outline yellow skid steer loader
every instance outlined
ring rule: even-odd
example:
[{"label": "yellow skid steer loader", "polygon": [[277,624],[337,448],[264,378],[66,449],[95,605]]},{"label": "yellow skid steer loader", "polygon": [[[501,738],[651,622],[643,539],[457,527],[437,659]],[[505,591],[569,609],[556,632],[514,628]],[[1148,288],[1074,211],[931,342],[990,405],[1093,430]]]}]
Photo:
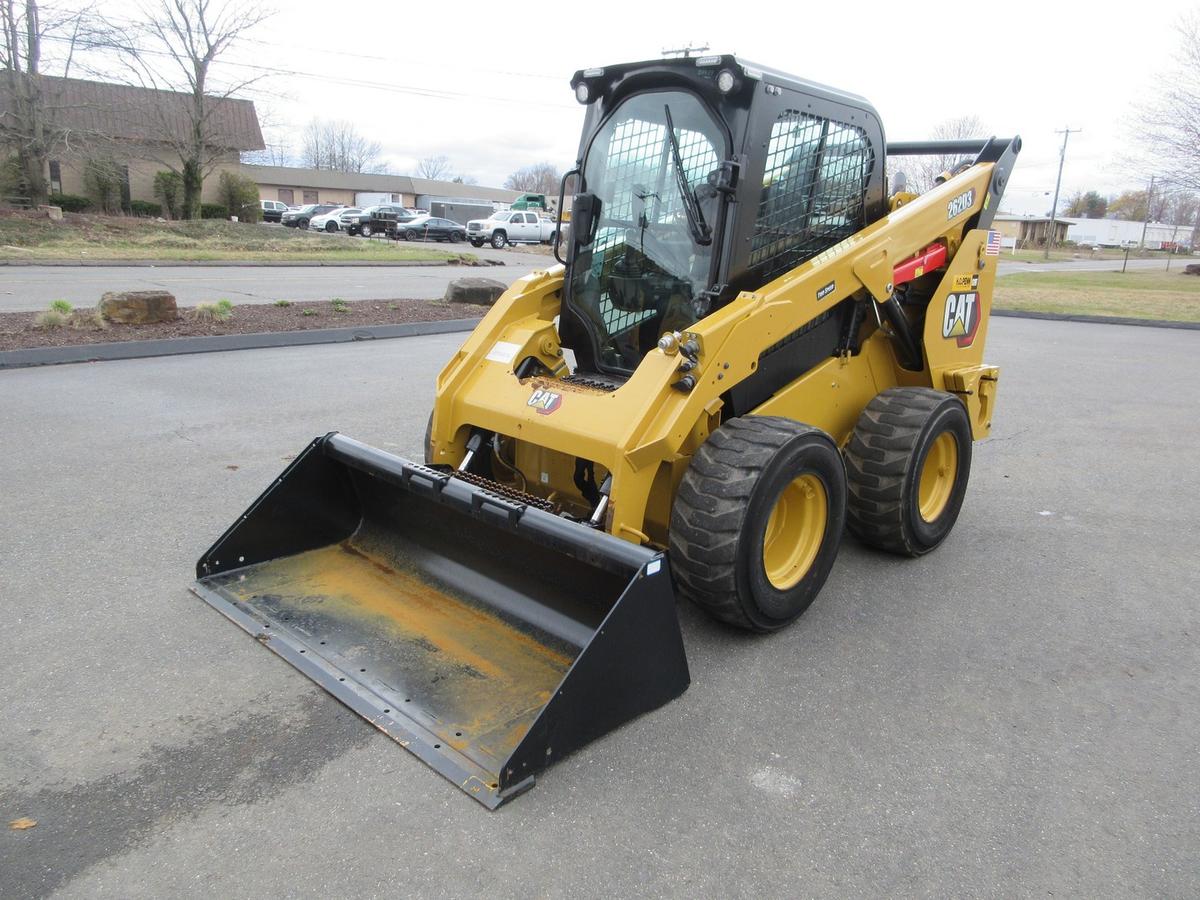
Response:
[{"label": "yellow skid steer loader", "polygon": [[[629,64],[577,72],[571,84],[586,113],[567,238],[554,250],[560,264],[514,283],[482,320],[438,377],[422,465],[333,433],[314,440],[198,562],[194,592],[490,809],[519,793],[553,761],[687,689],[689,675],[674,604],[682,595],[733,626],[766,632],[787,626],[811,604],[825,582],[846,529],[868,545],[903,555],[926,554],[946,539],[964,500],[974,440],[988,435],[999,371],[982,360],[1001,238],[989,228],[1020,148],[1020,138],[887,145],[879,119],[865,99],[726,56]],[[916,154],[967,155],[923,195],[885,189],[885,158]]]}]

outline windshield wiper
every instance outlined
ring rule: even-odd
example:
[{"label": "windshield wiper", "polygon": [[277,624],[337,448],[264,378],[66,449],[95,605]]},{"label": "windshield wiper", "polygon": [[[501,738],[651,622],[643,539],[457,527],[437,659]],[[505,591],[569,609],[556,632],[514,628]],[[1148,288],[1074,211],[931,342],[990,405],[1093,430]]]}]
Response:
[{"label": "windshield wiper", "polygon": [[675,174],[690,232],[695,242],[699,245],[706,246],[712,243],[712,231],[705,221],[698,200],[687,179],[674,129],[669,105],[664,105],[666,125],[671,147]]}]

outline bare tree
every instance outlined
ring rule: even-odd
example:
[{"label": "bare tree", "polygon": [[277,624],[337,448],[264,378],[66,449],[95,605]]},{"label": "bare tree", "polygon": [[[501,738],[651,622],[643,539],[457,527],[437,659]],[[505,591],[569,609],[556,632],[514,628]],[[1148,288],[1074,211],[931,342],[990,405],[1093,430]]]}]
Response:
[{"label": "bare tree", "polygon": [[1170,206],[1167,217],[1169,222],[1177,226],[1194,226],[1200,223],[1200,194],[1188,191],[1178,191],[1171,195]]},{"label": "bare tree", "polygon": [[1106,217],[1131,221],[1166,222],[1171,206],[1171,194],[1157,187],[1152,195],[1146,190],[1127,190],[1109,199]]},{"label": "bare tree", "polygon": [[451,167],[449,158],[443,155],[425,157],[419,160],[417,166],[417,173],[419,177],[434,180],[444,180],[450,175]]},{"label": "bare tree", "polygon": [[1156,80],[1157,91],[1141,115],[1139,140],[1152,160],[1152,170],[1159,173],[1165,172],[1169,183],[1192,190],[1200,190],[1200,9],[1182,18],[1178,26],[1180,45],[1176,54],[1174,68]]},{"label": "bare tree", "polygon": [[233,150],[234,139],[229,116],[222,111],[223,104],[254,83],[261,76],[223,81],[214,76],[213,68],[240,38],[268,18],[270,10],[252,0],[158,0],[143,11],[144,22],[132,25],[115,47],[125,65],[128,82],[140,87],[174,92],[186,96],[181,102],[148,103],[146,113],[156,120],[156,133],[149,136],[167,149],[163,163],[181,176],[183,185],[182,214],[184,218],[199,218],[204,178]]},{"label": "bare tree", "polygon": [[47,203],[48,195],[46,173],[49,155],[67,140],[68,135],[58,121],[59,102],[44,70],[43,53],[46,42],[53,42],[58,52],[51,61],[53,70],[61,77],[69,76],[77,49],[91,48],[104,41],[106,26],[94,14],[90,6],[71,11],[53,10],[44,16],[36,0],[0,0],[0,131],[0,144],[14,149],[21,188],[34,205]]},{"label": "bare tree", "polygon": [[505,188],[511,190],[552,195],[557,195],[562,173],[551,163],[544,161],[520,169],[510,175],[505,182]]},{"label": "bare tree", "polygon": [[295,152],[292,128],[279,122],[270,111],[259,109],[258,114],[264,141],[264,149],[241,152],[241,161],[252,165],[283,166],[295,165]]},{"label": "bare tree", "polygon": [[[923,193],[931,189],[942,174],[949,171],[965,157],[961,155],[933,155],[895,158],[888,163],[889,170],[905,172],[906,180],[906,190],[916,193]],[[934,140],[952,140],[970,138],[985,138],[990,132],[977,115],[964,115],[941,122],[929,137]]]},{"label": "bare tree", "polygon": [[301,134],[301,164],[307,168],[322,169],[351,173],[370,172],[382,172],[384,168],[380,165],[381,144],[376,141],[370,141],[358,132],[352,124],[346,121],[313,119]]}]

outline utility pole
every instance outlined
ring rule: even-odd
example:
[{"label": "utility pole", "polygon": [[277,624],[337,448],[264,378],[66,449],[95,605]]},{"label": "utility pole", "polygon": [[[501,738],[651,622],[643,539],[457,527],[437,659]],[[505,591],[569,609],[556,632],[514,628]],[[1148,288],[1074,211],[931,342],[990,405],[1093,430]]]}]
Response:
[{"label": "utility pole", "polygon": [[1146,203],[1147,207],[1145,212],[1141,237],[1139,244],[1139,251],[1144,251],[1146,232],[1152,204],[1155,178],[1156,176],[1152,175],[1150,181]]},{"label": "utility pole", "polygon": [[691,57],[692,53],[703,53],[711,48],[707,45],[702,46],[686,46],[679,48],[670,49],[664,48],[662,52],[663,57],[671,56],[687,58]]},{"label": "utility pole", "polygon": [[1055,231],[1055,224],[1063,167],[1065,160],[1065,155],[1068,138],[1071,133],[1078,133],[1082,129],[1071,129],[1067,126],[1064,130],[1054,132],[1063,134],[1063,141],[1060,153],[1060,160],[1053,203],[1049,219],[1044,252],[1044,259],[1049,259],[1049,254]]}]

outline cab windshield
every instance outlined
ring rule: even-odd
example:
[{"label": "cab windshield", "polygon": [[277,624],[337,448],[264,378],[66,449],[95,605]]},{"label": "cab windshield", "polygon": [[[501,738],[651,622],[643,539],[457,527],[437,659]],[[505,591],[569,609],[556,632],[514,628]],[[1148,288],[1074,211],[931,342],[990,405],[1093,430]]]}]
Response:
[{"label": "cab windshield", "polygon": [[[718,208],[717,192],[707,188],[707,178],[725,156],[725,140],[720,125],[693,94],[677,91],[662,91],[631,96],[598,130],[588,150],[583,170],[584,188],[600,200],[594,241],[576,249],[567,301],[590,326],[600,368],[631,372],[664,332],[686,329],[706,313],[702,293],[708,289],[714,244],[698,226],[716,223]],[[673,127],[674,143],[668,135],[668,120]]]}]

